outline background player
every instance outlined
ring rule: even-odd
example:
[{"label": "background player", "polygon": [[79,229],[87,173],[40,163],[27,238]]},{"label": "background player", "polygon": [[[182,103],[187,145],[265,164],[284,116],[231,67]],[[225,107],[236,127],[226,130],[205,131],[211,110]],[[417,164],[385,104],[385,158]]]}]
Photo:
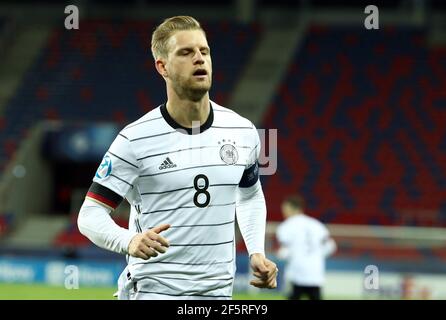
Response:
[{"label": "background player", "polygon": [[281,246],[279,252],[279,256],[287,260],[287,264],[285,272],[285,276],[292,286],[292,292],[289,299],[301,299],[306,294],[310,300],[321,300],[321,288],[323,285],[325,277],[325,258],[336,251],[336,242],[330,237],[328,229],[320,222],[314,218],[310,217],[304,213],[304,199],[298,195],[293,195],[285,199],[282,204],[282,213],[285,221],[280,224],[277,229],[277,238]]}]

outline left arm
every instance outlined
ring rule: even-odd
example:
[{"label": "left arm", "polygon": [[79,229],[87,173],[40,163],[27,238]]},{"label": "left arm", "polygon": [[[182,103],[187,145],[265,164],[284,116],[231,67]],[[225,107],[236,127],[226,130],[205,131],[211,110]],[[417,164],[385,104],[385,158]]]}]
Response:
[{"label": "left arm", "polygon": [[249,254],[251,267],[254,275],[257,279],[251,281],[250,284],[256,287],[263,288],[276,288],[277,284],[276,278],[278,270],[276,264],[265,257],[264,249],[266,222],[266,205],[264,196],[259,178],[259,166],[258,161],[260,154],[261,141],[254,125],[252,125],[252,130],[250,134],[250,139],[252,147],[245,169],[240,181],[236,197],[236,213],[238,225],[247,248]]},{"label": "left arm", "polygon": [[253,186],[245,188],[239,187],[236,196],[236,211],[237,221],[244,240],[249,254],[250,256],[256,253],[264,255],[265,232],[266,226],[266,205],[260,181],[257,181]]},{"label": "left arm", "polygon": [[[236,213],[238,225],[246,245],[250,258],[250,262],[253,274],[257,279],[251,281],[250,284],[260,288],[276,288],[277,284],[276,278],[278,270],[276,264],[265,257],[264,250],[266,219],[266,204],[260,182],[257,176],[253,185],[242,184],[238,189],[236,201]],[[252,166],[257,166],[253,170],[258,170],[258,165],[257,163]]]},{"label": "left arm", "polygon": [[337,247],[336,243],[334,239],[330,237],[327,238],[323,240],[323,250],[325,257],[328,257],[332,255],[336,252],[337,248]]}]

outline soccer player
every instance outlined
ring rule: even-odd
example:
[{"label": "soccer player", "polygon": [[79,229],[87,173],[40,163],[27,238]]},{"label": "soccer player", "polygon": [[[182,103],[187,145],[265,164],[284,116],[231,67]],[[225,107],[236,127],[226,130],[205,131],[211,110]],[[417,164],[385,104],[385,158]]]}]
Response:
[{"label": "soccer player", "polygon": [[[247,248],[254,277],[250,284],[260,288],[276,288],[277,265],[264,256],[264,244],[266,217],[266,206],[259,178],[258,159],[261,145],[256,128],[250,121],[209,99],[212,77],[211,51],[204,31],[197,20],[188,16],[177,16],[164,20],[153,33],[151,47],[156,69],[166,82],[167,102],[149,112],[141,118],[125,127],[118,135],[103,158],[80,210],[78,221],[79,230],[95,244],[109,250],[127,255],[128,264],[118,282],[118,299],[231,299],[235,270],[235,254],[234,231],[236,218]],[[115,224],[109,215],[124,198],[131,204],[129,230]]]},{"label": "soccer player", "polygon": [[314,218],[310,217],[304,213],[304,199],[298,195],[293,195],[285,199],[282,204],[282,213],[285,219],[277,228],[276,235],[281,247],[279,251],[279,257],[286,259],[287,263],[285,271],[285,277],[292,285],[292,292],[288,299],[298,300],[306,296],[311,300],[321,300],[321,289],[325,279],[325,258],[336,251],[336,242],[330,237],[328,229],[319,221]]}]

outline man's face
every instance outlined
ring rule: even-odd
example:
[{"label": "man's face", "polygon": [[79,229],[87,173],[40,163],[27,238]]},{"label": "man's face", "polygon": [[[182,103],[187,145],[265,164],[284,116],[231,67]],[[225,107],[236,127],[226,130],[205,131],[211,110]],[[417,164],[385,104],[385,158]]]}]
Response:
[{"label": "man's face", "polygon": [[289,203],[287,202],[283,202],[281,206],[282,214],[285,219],[291,217],[296,211],[296,209]]},{"label": "man's face", "polygon": [[167,73],[167,80],[179,97],[189,99],[193,101],[198,101],[210,90],[212,82],[212,64],[210,50],[204,33],[200,30],[189,30],[187,31],[178,31],[171,36],[168,42],[168,47],[169,51],[165,66]]}]

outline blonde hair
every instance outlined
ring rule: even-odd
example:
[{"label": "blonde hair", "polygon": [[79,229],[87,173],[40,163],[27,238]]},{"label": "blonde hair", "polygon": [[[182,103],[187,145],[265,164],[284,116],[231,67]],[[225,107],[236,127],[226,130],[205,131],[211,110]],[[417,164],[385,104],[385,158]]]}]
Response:
[{"label": "blonde hair", "polygon": [[167,45],[168,41],[173,34],[178,31],[193,30],[201,30],[205,33],[200,24],[197,20],[190,16],[174,16],[166,19],[159,25],[157,27],[152,34],[151,47],[152,54],[155,60],[160,57],[167,57],[168,53],[168,49]]}]

